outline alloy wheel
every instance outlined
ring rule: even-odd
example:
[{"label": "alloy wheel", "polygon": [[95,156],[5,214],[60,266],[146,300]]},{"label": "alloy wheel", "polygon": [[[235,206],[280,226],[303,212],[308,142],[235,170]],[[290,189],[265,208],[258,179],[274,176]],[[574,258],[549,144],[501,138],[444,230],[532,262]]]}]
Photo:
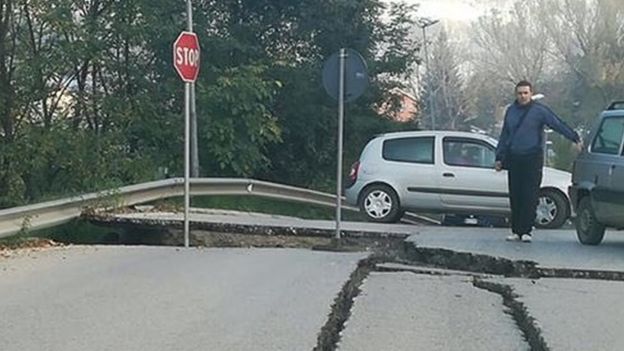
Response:
[{"label": "alloy wheel", "polygon": [[536,222],[543,226],[545,226],[552,222],[557,216],[558,210],[556,202],[551,198],[547,196],[540,196],[536,212]]},{"label": "alloy wheel", "polygon": [[380,219],[386,217],[390,212],[392,208],[392,199],[389,194],[383,191],[379,190],[375,190],[369,194],[366,198],[364,202],[364,207],[366,211],[369,216],[376,219]]}]

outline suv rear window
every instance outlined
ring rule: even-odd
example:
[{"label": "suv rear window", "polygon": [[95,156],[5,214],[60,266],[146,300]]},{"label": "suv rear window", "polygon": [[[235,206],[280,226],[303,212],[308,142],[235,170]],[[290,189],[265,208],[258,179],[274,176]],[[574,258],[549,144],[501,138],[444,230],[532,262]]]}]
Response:
[{"label": "suv rear window", "polygon": [[384,159],[392,161],[432,164],[434,163],[434,151],[433,147],[434,141],[434,137],[412,137],[410,138],[403,138],[391,139],[384,141],[382,153]]},{"label": "suv rear window", "polygon": [[600,127],[592,144],[591,152],[596,153],[619,155],[623,137],[624,135],[624,117],[612,118],[605,118],[602,122]]}]

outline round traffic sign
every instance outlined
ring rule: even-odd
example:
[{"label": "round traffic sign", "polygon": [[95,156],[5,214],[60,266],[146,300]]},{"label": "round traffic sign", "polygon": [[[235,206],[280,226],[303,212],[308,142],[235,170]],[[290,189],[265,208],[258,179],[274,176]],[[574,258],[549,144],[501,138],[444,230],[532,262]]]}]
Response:
[{"label": "round traffic sign", "polygon": [[176,70],[183,81],[188,82],[195,82],[199,73],[200,61],[200,48],[198,38],[195,33],[183,31],[180,34],[173,45],[173,62]]},{"label": "round traffic sign", "polygon": [[[352,49],[346,49],[345,68],[345,87],[344,96],[345,102],[349,102],[353,101],[362,95],[368,85],[368,76],[366,63],[360,54],[356,51]],[[340,58],[340,50],[330,56],[324,63],[323,72],[323,84],[326,91],[331,97],[337,100],[339,99],[339,80]]]}]

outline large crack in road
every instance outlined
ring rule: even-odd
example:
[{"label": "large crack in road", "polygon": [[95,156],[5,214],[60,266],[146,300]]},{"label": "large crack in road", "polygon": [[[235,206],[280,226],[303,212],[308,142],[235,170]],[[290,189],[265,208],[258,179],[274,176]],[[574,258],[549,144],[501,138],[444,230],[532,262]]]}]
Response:
[{"label": "large crack in road", "polygon": [[[545,267],[534,261],[501,257],[486,253],[477,253],[432,246],[418,246],[414,241],[404,241],[405,235],[379,235],[349,232],[343,246],[333,247],[330,232],[282,229],[266,232],[264,227],[252,228],[247,232],[237,227],[227,228],[214,228],[194,237],[198,245],[231,247],[303,247],[333,251],[357,251],[368,250],[372,255],[361,261],[344,284],[334,300],[326,321],[318,333],[315,350],[335,350],[341,348],[341,340],[353,313],[354,308],[362,294],[363,285],[372,274],[393,274],[409,272],[422,276],[453,277],[463,276],[470,288],[498,296],[502,301],[499,313],[511,318],[508,328],[516,330],[521,336],[530,350],[553,350],[568,349],[558,339],[558,335],[547,331],[536,321],[546,319],[544,313],[552,313],[552,308],[545,312],[542,306],[535,308],[536,298],[526,296],[527,291],[531,291],[537,282],[551,280],[541,288],[548,289],[555,285],[557,289],[570,289],[565,286],[567,280],[582,281],[588,286],[587,280],[610,282],[624,282],[624,271],[573,268]],[[621,349],[622,341],[615,335],[613,344],[601,344],[602,349]],[[170,229],[172,239],[178,238],[177,231]],[[570,309],[566,304],[559,303],[557,308]],[[202,235],[210,237],[212,241],[201,241]],[[615,323],[624,322],[622,318],[616,317]],[[594,345],[591,340],[589,344],[589,349],[595,349]],[[611,311],[603,305],[601,311]],[[558,333],[562,328],[556,327]],[[476,305],[469,308],[480,308]],[[315,238],[310,242],[309,237]]]},{"label": "large crack in road", "polygon": [[340,338],[340,334],[344,328],[346,322],[350,316],[352,307],[355,299],[361,292],[360,287],[365,279],[375,267],[377,263],[381,262],[380,258],[371,257],[360,261],[357,267],[351,275],[349,279],[343,286],[340,292],[334,301],[327,322],[322,328],[318,336],[317,345],[313,351],[328,351],[335,350],[338,342]]},{"label": "large crack in road", "polygon": [[477,288],[489,291],[500,295],[503,299],[503,304],[509,308],[509,312],[528,343],[532,351],[546,351],[550,350],[542,335],[541,330],[537,325],[534,318],[530,315],[525,305],[521,302],[517,300],[518,295],[514,293],[513,288],[509,285],[491,282],[475,277],[472,284]]},{"label": "large crack in road", "polygon": [[368,259],[362,260],[342,289],[335,301],[327,321],[319,334],[318,343],[314,350],[332,351],[338,349],[342,334],[349,319],[355,302],[362,291],[362,284],[372,272],[385,273],[410,272],[423,275],[440,276],[470,276],[473,288],[500,295],[506,308],[503,312],[511,316],[517,329],[522,335],[530,350],[541,351],[551,349],[535,317],[530,314],[529,310],[511,284],[504,284],[502,280],[512,278],[520,278],[534,283],[543,278],[580,279],[585,280],[624,281],[624,272],[599,270],[588,270],[540,267],[537,262],[521,260],[512,260],[500,257],[435,248],[418,247],[414,242],[403,242],[400,246],[386,245],[395,249],[372,254]]}]

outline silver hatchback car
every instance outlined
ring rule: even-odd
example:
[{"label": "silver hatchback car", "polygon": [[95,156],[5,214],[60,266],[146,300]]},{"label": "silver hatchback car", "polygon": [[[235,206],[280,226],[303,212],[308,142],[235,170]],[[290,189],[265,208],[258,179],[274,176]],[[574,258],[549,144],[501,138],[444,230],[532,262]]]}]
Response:
[{"label": "silver hatchback car", "polygon": [[[345,194],[348,203],[359,207],[369,220],[379,222],[394,222],[400,219],[405,210],[434,213],[488,215],[509,215],[510,211],[506,171],[496,172],[494,168],[496,140],[488,136],[475,133],[447,131],[416,131],[389,133],[375,137],[365,146],[358,161],[353,165],[346,185]],[[563,225],[570,216],[571,210],[567,190],[571,182],[571,174],[545,166],[537,211],[536,226],[542,228],[557,228]]]}]

